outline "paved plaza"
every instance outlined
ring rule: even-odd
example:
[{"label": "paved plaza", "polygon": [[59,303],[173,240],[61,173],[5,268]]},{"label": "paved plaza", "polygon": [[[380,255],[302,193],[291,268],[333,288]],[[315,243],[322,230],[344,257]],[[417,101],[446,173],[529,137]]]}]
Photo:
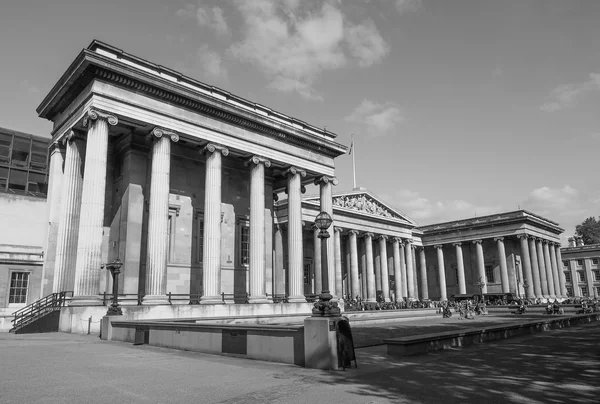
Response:
[{"label": "paved plaza", "polygon": [[[600,323],[546,332],[530,336],[398,359],[387,357],[384,345],[357,349],[358,369],[331,372],[307,369],[287,365],[230,357],[180,351],[122,343],[101,341],[95,336],[55,333],[26,335],[0,334],[0,403],[104,403],[315,403],[319,402],[338,403],[596,403],[598,399],[598,381],[600,377]],[[397,324],[403,327],[419,321]]]}]

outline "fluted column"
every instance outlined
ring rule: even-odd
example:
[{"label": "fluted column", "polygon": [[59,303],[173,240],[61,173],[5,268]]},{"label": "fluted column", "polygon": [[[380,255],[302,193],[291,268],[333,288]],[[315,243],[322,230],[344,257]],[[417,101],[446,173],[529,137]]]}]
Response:
[{"label": "fluted column", "polygon": [[528,236],[524,234],[517,235],[520,241],[521,253],[521,261],[523,268],[524,272],[524,276],[523,283],[528,285],[525,291],[526,295],[526,298],[533,298],[534,296],[533,277],[531,265],[531,261],[528,243]]},{"label": "fluted column", "polygon": [[81,197],[83,181],[82,170],[82,165],[85,153],[85,141],[81,134],[71,131],[63,141],[66,146],[63,177],[62,198],[58,227],[56,251],[56,259],[53,286],[53,292],[72,291],[74,286],[78,238],[78,233],[80,221]]},{"label": "fluted column", "polygon": [[388,237],[382,234],[379,238],[379,253],[380,259],[381,277],[382,293],[384,302],[390,302],[389,278],[389,274],[387,258],[387,241]]},{"label": "fluted column", "polygon": [[400,297],[408,299],[408,283],[407,279],[406,256],[406,243],[402,240],[399,245],[400,255],[400,263],[401,283],[402,293]]},{"label": "fluted column", "polygon": [[396,302],[403,299],[402,284],[401,257],[400,249],[401,239],[394,237],[392,240],[393,256],[395,292],[394,290]]},{"label": "fluted column", "polygon": [[321,239],[317,238],[320,231],[316,226],[313,226],[313,244],[314,254],[313,258],[314,268],[314,293],[319,294],[323,290],[322,285],[322,273],[321,250]]},{"label": "fluted column", "polygon": [[566,281],[564,275],[562,259],[560,248],[560,243],[557,243],[551,247],[555,254],[556,261],[556,265],[560,282],[559,284],[561,296],[565,298],[569,297],[567,296]]},{"label": "fluted column", "polygon": [[[553,272],[550,256],[548,244],[549,243],[547,240],[543,240],[542,244],[544,260],[548,285],[548,295],[550,299],[556,299],[557,295],[555,291],[554,273]],[[556,278],[558,275],[556,273]]]},{"label": "fluted column", "polygon": [[374,247],[374,262],[375,280],[376,296],[378,297],[382,290],[381,274],[381,270],[380,255],[379,248],[375,248],[375,245]]},{"label": "fluted column", "polygon": [[419,248],[420,273],[421,293],[421,300],[429,300],[428,290],[427,269],[426,265],[425,246]]},{"label": "fluted column", "polygon": [[340,297],[343,297],[343,276],[342,271],[341,248],[341,228],[335,226],[334,231],[334,239],[335,275],[335,294]]},{"label": "fluted column", "polygon": [[142,304],[168,304],[167,294],[167,273],[168,245],[168,222],[170,179],[170,164],[171,142],[178,142],[179,136],[174,132],[159,128],[154,128],[152,132],[153,139],[150,186],[146,270],[145,293]]},{"label": "fluted column", "polygon": [[222,303],[221,290],[221,218],[222,182],[222,156],[226,156],[230,153],[226,147],[210,143],[204,149],[206,156],[206,170],[205,193],[204,216],[203,265],[203,282],[204,292],[200,302],[203,304],[217,304]]},{"label": "fluted column", "polygon": [[[333,213],[333,209],[332,190],[333,186],[338,184],[337,178],[328,176],[322,176],[314,179],[314,184],[320,187],[320,210],[326,212],[334,219],[331,226],[331,231],[333,231],[335,224],[335,219]],[[330,292],[334,300],[338,297],[335,285],[337,284],[335,260],[334,237],[327,238],[327,262],[329,285]]]},{"label": "fluted column", "polygon": [[289,268],[289,302],[306,302],[303,289],[303,237],[301,203],[301,178],[307,176],[305,171],[295,167],[290,167],[284,172],[287,177],[288,201],[288,246]]},{"label": "fluted column", "polygon": [[367,302],[376,302],[376,294],[375,279],[373,257],[372,239],[373,235],[370,233],[366,233],[363,238],[365,247],[366,263],[367,292]]},{"label": "fluted column", "polygon": [[561,281],[559,273],[560,269],[557,264],[556,258],[555,247],[555,242],[548,242],[548,253],[550,260],[550,266],[552,270],[553,279],[554,283],[554,294],[558,299],[563,297],[561,289]]},{"label": "fluted column", "polygon": [[453,244],[455,247],[455,251],[457,259],[458,282],[459,286],[459,294],[466,294],[466,285],[464,267],[464,262],[462,248],[462,243],[458,242]]},{"label": "fluted column", "polygon": [[487,281],[485,271],[485,264],[483,251],[482,244],[482,240],[474,240],[473,243],[476,247],[477,265],[478,271],[478,275],[485,284],[481,289],[481,293],[487,293]]},{"label": "fluted column", "polygon": [[250,249],[249,254],[249,303],[268,303],[265,291],[265,168],[271,167],[271,162],[264,157],[254,155],[247,163],[251,168],[250,193],[250,236],[249,245]]},{"label": "fluted column", "polygon": [[350,246],[350,267],[351,285],[352,289],[351,296],[352,298],[356,298],[361,295],[360,291],[360,287],[358,273],[358,257],[357,238],[358,232],[355,230],[350,230],[349,234]]},{"label": "fluted column", "polygon": [[503,242],[504,238],[502,237],[497,237],[493,239],[497,242],[498,253],[500,264],[500,268],[502,289],[503,293],[510,293],[510,289],[506,256],[505,247]]},{"label": "fluted column", "polygon": [[443,301],[447,300],[446,280],[445,271],[444,257],[443,252],[443,245],[435,245],[437,252],[438,266],[439,274],[440,296],[440,300]]},{"label": "fluted column", "polygon": [[529,237],[529,247],[531,262],[531,267],[533,280],[534,292],[534,296],[532,297],[538,298],[543,298],[540,280],[540,272],[538,262],[538,257],[536,248],[535,237]]},{"label": "fluted column", "polygon": [[405,262],[406,266],[407,286],[407,292],[409,300],[416,300],[415,293],[415,274],[414,270],[412,252],[412,248],[411,241],[407,240],[405,248]]},{"label": "fluted column", "polygon": [[88,128],[82,192],[75,277],[74,296],[70,305],[100,305],[101,301],[99,295],[100,279],[102,271],[102,250],[107,164],[109,125],[113,126],[117,124],[118,120],[116,116],[93,109],[89,109],[85,114],[83,120],[83,126]]},{"label": "fluted column", "polygon": [[547,299],[549,296],[549,287],[546,268],[545,264],[543,248],[542,243],[542,239],[538,238],[536,240],[536,249],[538,261],[538,265],[540,274],[540,281],[542,293],[543,298]]}]

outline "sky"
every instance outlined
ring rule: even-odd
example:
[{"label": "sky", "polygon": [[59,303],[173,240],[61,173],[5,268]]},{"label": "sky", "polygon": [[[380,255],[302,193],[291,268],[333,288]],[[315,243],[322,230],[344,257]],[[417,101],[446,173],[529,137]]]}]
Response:
[{"label": "sky", "polygon": [[[133,54],[337,134],[337,142],[349,146],[354,133],[357,185],[366,188],[422,225],[526,208],[563,226],[563,246],[583,219],[600,215],[600,178],[597,174],[600,124],[600,0],[279,0],[187,0],[3,0],[0,9],[0,126],[47,137],[52,123],[38,118],[35,109],[80,51],[95,38]],[[336,158],[336,174],[340,182],[335,192],[353,189],[351,155]]]}]

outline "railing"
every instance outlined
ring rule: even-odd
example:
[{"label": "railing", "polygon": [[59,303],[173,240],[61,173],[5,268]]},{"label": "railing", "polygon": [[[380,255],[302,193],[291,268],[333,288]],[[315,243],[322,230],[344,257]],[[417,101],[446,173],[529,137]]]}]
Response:
[{"label": "railing", "polygon": [[244,304],[248,304],[250,295],[247,293],[237,293],[239,294],[233,293],[229,294],[225,293],[221,293],[223,303],[225,303],[228,301],[233,300],[234,302],[243,301]]},{"label": "railing", "polygon": [[[190,305],[195,305],[200,304],[201,293],[183,294],[178,294],[169,292],[166,296],[167,300],[170,305],[177,304],[183,304],[180,302],[186,302]],[[118,294],[118,303],[130,302],[134,302],[136,303],[131,305],[142,305],[143,298],[146,294]],[[111,304],[113,299],[113,294],[104,292],[100,295],[102,300],[102,304],[106,306]]]},{"label": "railing", "polygon": [[273,294],[271,295],[267,293],[267,298],[271,297],[274,304],[275,303],[288,303],[288,295],[284,294]]},{"label": "railing", "polygon": [[73,291],[62,291],[64,292],[53,293],[42,298],[13,313],[14,318],[12,319],[13,327],[10,331],[15,331],[27,325],[51,312],[58,310],[65,305],[68,299],[73,296]]},{"label": "railing", "polygon": [[309,303],[313,303],[317,301],[319,297],[319,295],[317,294],[305,294],[306,301]]},{"label": "railing", "polygon": [[169,292],[167,296],[168,296],[168,300],[169,304],[173,304],[173,302],[182,301],[188,301],[189,306],[190,305],[196,305],[200,304],[200,299],[202,295],[201,293],[189,294],[174,294],[170,292]]},{"label": "railing", "polygon": [[[117,298],[119,302],[135,302],[135,305],[142,305],[142,300],[144,296],[143,294],[118,294]],[[106,306],[111,304],[113,299],[113,294],[108,293],[104,292],[100,295],[102,298],[102,305]]]}]

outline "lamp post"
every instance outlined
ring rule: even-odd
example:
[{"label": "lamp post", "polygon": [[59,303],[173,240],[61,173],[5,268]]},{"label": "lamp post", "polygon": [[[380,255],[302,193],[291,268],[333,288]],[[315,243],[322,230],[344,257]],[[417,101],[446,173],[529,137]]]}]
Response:
[{"label": "lamp post", "polygon": [[529,285],[526,278],[525,280],[524,278],[523,285],[525,297],[525,301],[526,300],[528,299],[527,292]]},{"label": "lamp post", "polygon": [[484,301],[483,292],[483,288],[486,284],[485,285],[484,278],[481,276],[479,276],[479,280],[476,284],[478,287],[479,285],[481,299],[482,303]]},{"label": "lamp post", "polygon": [[122,315],[122,311],[118,304],[118,276],[120,273],[120,269],[123,265],[120,259],[116,258],[112,263],[105,264],[106,269],[110,271],[113,279],[113,301],[110,307],[108,308],[107,313],[108,316],[113,315]]},{"label": "lamp post", "polygon": [[329,290],[329,285],[327,251],[327,240],[330,236],[327,230],[331,225],[333,221],[330,215],[326,212],[320,212],[315,219],[315,225],[319,230],[318,238],[321,240],[321,262],[322,284],[322,290],[319,296],[319,301],[315,302],[314,307],[311,314],[316,317],[327,316],[339,316],[341,312],[338,306],[337,302],[331,301],[332,297]]}]

